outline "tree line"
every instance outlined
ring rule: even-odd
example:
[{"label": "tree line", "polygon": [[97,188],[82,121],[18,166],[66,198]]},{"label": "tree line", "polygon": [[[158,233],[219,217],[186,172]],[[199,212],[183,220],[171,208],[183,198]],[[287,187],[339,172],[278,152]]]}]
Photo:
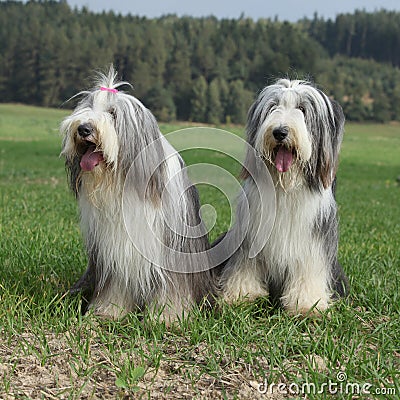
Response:
[{"label": "tree line", "polygon": [[73,9],[64,1],[42,1],[22,2],[9,1],[0,2],[0,98],[2,102],[19,102],[44,106],[59,106],[67,99],[88,86],[93,70],[104,69],[112,62],[123,79],[133,83],[135,95],[163,121],[178,119],[218,124],[222,122],[243,123],[249,106],[260,89],[278,77],[309,78],[341,103],[348,119],[359,121],[377,121],[400,120],[400,14],[383,10],[375,13],[359,11],[353,14],[338,15],[335,20],[323,20],[317,16],[294,23],[268,19],[253,20],[249,18],[230,19],[179,17],[172,15],[151,19],[130,15],[124,16],[111,13],[93,13],[85,8]]}]

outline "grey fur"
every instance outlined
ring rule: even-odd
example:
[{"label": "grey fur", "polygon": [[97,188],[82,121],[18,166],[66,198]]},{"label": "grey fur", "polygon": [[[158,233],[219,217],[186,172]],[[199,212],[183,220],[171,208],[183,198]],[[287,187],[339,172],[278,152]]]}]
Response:
[{"label": "grey fur", "polygon": [[[113,317],[138,309],[160,309],[167,320],[173,320],[189,307],[206,299],[212,301],[215,290],[213,272],[208,267],[209,261],[207,255],[209,244],[205,229],[199,218],[200,205],[197,190],[192,186],[184,168],[184,163],[162,136],[154,116],[139,100],[122,92],[109,92],[127,83],[116,81],[116,74],[111,66],[108,74],[100,74],[93,89],[79,94],[83,97],[70,117],[64,120],[61,130],[64,135],[62,154],[65,156],[70,185],[78,200],[81,210],[81,222],[89,261],[87,270],[71,289],[73,293],[82,292],[87,299],[89,309],[93,308],[95,312]],[[156,227],[160,229],[160,243],[174,250],[171,263],[175,264],[171,271],[142,254],[130,241],[129,232],[124,232],[124,213],[133,215],[143,209],[150,210]],[[77,127],[84,122],[90,123],[103,141],[97,138],[96,146],[104,153],[104,162],[94,170],[101,172],[83,172],[80,165],[83,154],[87,149],[77,133]],[[173,198],[182,188],[177,186],[171,194],[162,194],[168,183],[168,167],[166,159],[172,154],[178,161],[180,170],[177,184],[189,189],[180,194],[180,198]],[[163,215],[173,219],[178,226],[184,222],[190,227],[198,225],[200,235],[196,237],[186,237],[184,227],[177,233],[171,230],[164,221]],[[201,259],[202,265],[182,265],[186,253],[205,253]],[[156,259],[164,259],[163,248],[150,237],[148,243]],[[117,136],[109,149],[105,144],[110,134],[101,130],[103,126],[116,132]],[[139,223],[133,236],[146,235]],[[112,154],[116,141],[118,149],[117,157],[107,157],[108,151]],[[122,210],[123,194],[128,201],[129,210]],[[110,249],[106,255],[104,245]],[[132,254],[132,258],[120,252]],[[100,90],[101,86],[111,90]]]},{"label": "grey fur", "polygon": [[[336,174],[339,152],[344,130],[344,116],[340,105],[327,97],[324,93],[308,82],[283,79],[263,89],[249,110],[246,130],[248,143],[262,156],[276,186],[277,211],[278,219],[283,225],[274,226],[271,236],[265,248],[253,259],[249,257],[249,249],[253,240],[252,224],[257,224],[257,214],[251,215],[250,229],[240,248],[224,265],[221,275],[221,285],[225,298],[230,301],[236,297],[248,295],[251,299],[262,295],[269,295],[273,301],[283,302],[290,311],[295,313],[298,305],[301,313],[306,312],[310,305],[303,307],[301,303],[314,302],[312,296],[304,301],[300,281],[295,277],[299,275],[302,279],[314,279],[316,283],[319,278],[304,275],[309,267],[300,263],[314,253],[308,254],[307,247],[318,249],[321,243],[322,250],[315,250],[321,259],[321,270],[327,270],[321,277],[321,284],[327,284],[326,293],[330,293],[331,299],[347,295],[349,290],[348,280],[337,259],[338,243],[338,222],[335,195]],[[303,111],[305,127],[311,144],[311,155],[309,159],[303,159],[298,148],[294,147],[293,176],[289,172],[279,173],[272,160],[274,148],[264,148],[264,129],[271,129],[267,122],[270,115],[280,109],[288,118],[287,122],[281,121],[287,131],[296,131],[299,118],[299,110]],[[298,218],[300,224],[297,228],[301,233],[301,219],[308,215],[314,219],[309,226],[309,233],[303,240],[288,231],[288,241],[295,239],[299,244],[285,242],[285,229],[292,229],[284,221]],[[244,169],[242,174],[245,179],[243,187],[250,205],[254,203],[253,210],[257,210],[257,199],[254,179]],[[284,142],[284,146],[294,146],[303,145],[298,136]],[[246,154],[246,165],[251,165],[252,152]],[[321,310],[329,303],[329,298],[322,300]],[[240,199],[237,220],[241,225]],[[250,290],[246,292],[246,284],[239,282],[247,280],[252,284],[246,283]],[[318,209],[307,211],[308,204]],[[284,254],[285,249],[292,249],[290,254]],[[272,146],[273,140],[269,139],[268,146]],[[274,146],[282,146],[279,142]],[[237,225],[234,229],[241,229]]]}]

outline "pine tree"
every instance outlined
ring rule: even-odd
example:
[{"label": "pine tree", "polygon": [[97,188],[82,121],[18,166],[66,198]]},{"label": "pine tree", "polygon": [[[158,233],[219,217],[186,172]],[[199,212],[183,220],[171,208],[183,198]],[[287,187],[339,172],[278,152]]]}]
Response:
[{"label": "pine tree", "polygon": [[161,84],[157,84],[157,85],[150,89],[146,97],[142,99],[146,106],[150,109],[157,119],[164,122],[168,122],[172,121],[176,119],[176,108],[172,96],[168,91],[168,90],[162,87]]},{"label": "pine tree", "polygon": [[229,86],[230,90],[229,107],[230,114],[229,115],[231,122],[239,124],[245,123],[248,109],[252,101],[253,97],[252,93],[244,88],[244,84],[242,80],[236,80],[231,82]]},{"label": "pine tree", "polygon": [[384,92],[384,89],[378,84],[374,92],[374,97],[372,107],[372,115],[374,120],[383,123],[390,121],[391,117],[391,104],[388,97]]},{"label": "pine tree", "polygon": [[207,122],[214,124],[218,124],[224,117],[223,113],[223,109],[220,97],[220,93],[219,80],[215,78],[208,87],[208,99]]},{"label": "pine tree", "polygon": [[178,30],[174,32],[175,38],[175,43],[166,66],[165,83],[173,98],[176,108],[177,118],[185,120],[189,119],[190,111],[191,85],[192,85],[191,71],[190,50],[187,39],[181,31]]},{"label": "pine tree", "polygon": [[221,115],[221,122],[228,122],[226,117],[230,115],[230,93],[229,86],[226,80],[222,78],[218,79],[218,80],[220,99],[222,112]]},{"label": "pine tree", "polygon": [[195,80],[193,84],[190,105],[191,105],[190,114],[190,121],[205,122],[207,118],[207,83],[204,77],[201,76]]}]

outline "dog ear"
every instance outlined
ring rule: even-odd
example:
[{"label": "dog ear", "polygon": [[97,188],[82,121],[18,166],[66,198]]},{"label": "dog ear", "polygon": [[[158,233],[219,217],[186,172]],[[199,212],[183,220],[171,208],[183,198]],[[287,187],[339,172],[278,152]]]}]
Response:
[{"label": "dog ear", "polygon": [[[167,158],[163,144],[162,135],[159,131],[158,125],[156,120],[152,113],[142,105],[135,99],[125,98],[120,101],[119,107],[123,117],[117,119],[117,123],[115,127],[119,140],[119,165],[122,169],[125,176],[130,178],[126,180],[125,185],[133,185],[141,199],[150,201],[156,206],[161,203],[161,196],[166,183],[166,168],[165,161]],[[127,107],[125,103],[129,104],[130,101],[134,107]],[[132,110],[138,110],[138,112],[132,114]]]},{"label": "dog ear", "polygon": [[151,124],[147,124],[147,132],[152,131],[153,143],[147,144],[148,148],[147,155],[142,163],[142,170],[144,174],[144,178],[147,183],[147,187],[145,189],[145,198],[150,201],[156,206],[161,205],[162,195],[167,182],[167,170],[166,161],[168,157],[163,146],[163,139],[157,139],[158,125],[153,115],[151,113]]},{"label": "dog ear", "polygon": [[161,204],[161,198],[163,191],[165,187],[165,169],[163,164],[159,166],[160,171],[156,171],[151,177],[148,182],[145,195],[146,199],[152,202],[155,207]]},{"label": "dog ear", "polygon": [[[256,135],[260,124],[261,114],[258,108],[260,103],[260,95],[254,103],[250,107],[247,114],[246,133],[247,141],[251,148],[254,148],[255,144]],[[248,146],[246,153],[246,157],[242,168],[239,175],[239,179],[246,180],[250,175],[249,171],[246,167],[246,165],[254,164],[254,156],[253,152],[249,151],[250,148]]]},{"label": "dog ear", "polygon": [[134,181],[134,185],[138,194],[141,198],[152,202],[155,207],[161,204],[162,194],[166,184],[167,178],[166,166],[165,161],[151,156],[155,152],[154,148],[159,147],[159,143],[155,142],[154,146],[151,144],[146,152],[139,153],[139,156],[135,160],[134,166],[132,170],[129,174],[129,178]]},{"label": "dog ear", "polygon": [[[127,188],[131,187],[138,195],[142,201],[150,201],[156,207],[161,204],[162,195],[166,182],[166,169],[165,162],[158,163],[156,160],[143,157],[139,152],[139,156],[135,158],[134,162],[130,164],[130,166],[125,168],[125,176],[124,187]],[[149,154],[153,150],[149,150]]]},{"label": "dog ear", "polygon": [[327,104],[332,111],[330,114],[329,123],[326,127],[326,132],[323,132],[322,138],[319,171],[321,181],[324,188],[326,189],[331,186],[335,178],[338,167],[338,160],[339,152],[343,136],[345,117],[341,106],[334,100],[326,99],[331,104]]},{"label": "dog ear", "polygon": [[[237,177],[241,180],[243,180],[247,179],[250,175],[250,174],[248,170],[248,169],[243,166],[242,166],[241,170],[239,174],[239,177]],[[245,164],[246,166],[246,161]]]},{"label": "dog ear", "polygon": [[82,171],[80,167],[80,161],[78,156],[76,156],[72,159],[66,159],[65,165],[67,173],[69,184],[70,187],[76,198],[77,196],[78,198],[79,189],[80,191],[81,183]]}]

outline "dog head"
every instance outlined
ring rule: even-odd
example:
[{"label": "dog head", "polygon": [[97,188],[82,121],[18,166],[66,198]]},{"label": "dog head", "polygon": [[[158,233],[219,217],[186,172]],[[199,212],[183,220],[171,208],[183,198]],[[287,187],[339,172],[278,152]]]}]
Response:
[{"label": "dog head", "polygon": [[298,185],[305,181],[312,188],[318,190],[329,187],[333,182],[336,172],[338,160],[338,154],[343,135],[344,117],[342,109],[336,102],[331,100],[320,90],[308,82],[296,80],[281,79],[274,84],[263,89],[248,112],[247,133],[249,142],[265,160],[272,175],[286,188]]},{"label": "dog head", "polygon": [[[123,85],[130,85],[126,82],[116,82],[116,73],[111,66],[107,74],[98,74],[93,90],[80,92],[76,96],[82,97],[79,103],[71,115],[64,119],[60,129],[63,136],[62,154],[66,160],[66,165],[70,175],[71,187],[77,195],[84,176],[86,182],[92,181],[101,182],[105,180],[117,182],[116,177],[125,177],[135,159],[146,146],[160,137],[158,125],[152,113],[136,98],[117,89]],[[141,169],[138,173],[144,182],[148,176],[155,172],[149,170],[155,165],[143,160]],[[155,175],[149,183],[154,183],[156,179]]]}]

